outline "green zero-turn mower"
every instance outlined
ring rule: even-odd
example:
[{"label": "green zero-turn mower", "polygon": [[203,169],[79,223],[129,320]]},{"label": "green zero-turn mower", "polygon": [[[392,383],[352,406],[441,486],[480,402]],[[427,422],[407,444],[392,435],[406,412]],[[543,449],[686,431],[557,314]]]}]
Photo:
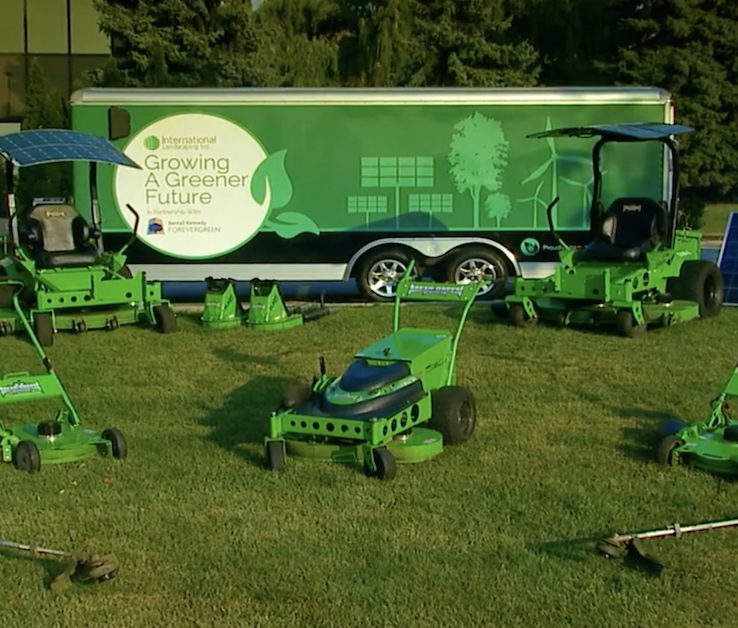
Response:
[{"label": "green zero-turn mower", "polygon": [[271,280],[251,279],[250,286],[249,309],[244,309],[238,297],[235,280],[230,278],[219,278],[207,277],[206,282],[206,293],[201,321],[205,329],[210,330],[230,329],[244,325],[253,330],[281,330],[299,326],[327,315],[331,311],[324,305],[322,297],[320,305],[310,306],[290,306],[286,305],[280,291],[278,282]]},{"label": "green zero-turn mower", "polygon": [[738,366],[735,366],[721,392],[711,403],[711,413],[705,421],[689,425],[674,419],[667,421],[661,428],[662,438],[657,451],[657,459],[660,463],[670,465],[687,464],[706,471],[726,475],[738,476],[738,421],[733,418],[731,412],[731,404],[738,396]]},{"label": "green zero-turn mower", "polygon": [[[560,325],[575,324],[596,325],[614,322],[622,335],[632,337],[645,332],[648,325],[668,325],[696,318],[716,315],[723,304],[723,281],[716,264],[701,259],[701,233],[677,227],[677,207],[679,168],[678,149],[671,136],[692,131],[689,127],[671,124],[641,123],[554,129],[531,135],[536,138],[565,137],[598,138],[592,151],[593,183],[591,212],[594,240],[581,250],[570,248],[556,233],[551,213],[559,198],[554,199],[547,208],[549,226],[560,245],[559,253],[561,264],[552,275],[539,279],[516,279],[514,293],[505,298],[510,320],[519,327],[532,327],[541,319]],[[617,198],[605,212],[601,201],[602,191],[601,149],[609,142],[641,142],[660,141],[670,158],[672,175],[669,201],[632,196]],[[663,177],[663,172],[654,172],[654,176]]]},{"label": "green zero-turn mower", "polygon": [[[104,251],[96,186],[97,163],[127,167],[139,167],[104,138],[69,130],[29,130],[0,137],[0,155],[6,160],[7,255],[0,262],[0,335],[10,334],[23,327],[10,303],[18,282],[22,284],[19,298],[40,343],[45,346],[53,345],[53,332],[60,330],[114,329],[121,325],[146,321],[166,333],[176,330],[176,320],[168,301],[162,300],[160,283],[147,281],[144,273],[132,273],[127,265],[125,252],[136,236],[135,226],[130,240],[121,250],[114,252]],[[37,199],[29,212],[17,213],[13,193],[16,168],[66,161],[79,161],[88,163],[91,206],[89,223],[64,199]],[[134,213],[138,225],[138,215],[129,204],[128,210]]]},{"label": "green zero-turn mower", "polygon": [[29,321],[18,299],[18,294],[23,290],[23,283],[11,284],[16,290],[11,299],[18,320],[27,333],[35,350],[46,370],[45,374],[34,375],[27,372],[10,373],[0,377],[0,406],[26,402],[53,400],[60,402],[61,407],[52,419],[11,428],[5,425],[0,415],[0,462],[13,462],[18,469],[33,473],[40,470],[41,465],[78,461],[100,454],[121,458],[127,456],[127,445],[123,435],[117,428],[108,428],[100,434],[80,427],[80,416],[37,338]]},{"label": "green zero-turn mower", "polygon": [[[325,461],[362,464],[368,473],[384,480],[391,480],[396,474],[396,462],[409,463],[427,461],[442,452],[444,444],[454,445],[466,442],[472,435],[476,422],[475,399],[470,391],[455,384],[455,359],[462,328],[481,283],[453,284],[419,282],[412,279],[413,262],[397,286],[394,305],[392,333],[356,354],[353,361],[340,377],[327,376],[324,360],[320,359],[320,373],[311,386],[286,391],[279,411],[271,415],[269,436],[265,439],[267,466],[274,470],[283,469],[287,453]],[[464,306],[455,331],[399,327],[400,304],[403,299],[462,302]]]}]

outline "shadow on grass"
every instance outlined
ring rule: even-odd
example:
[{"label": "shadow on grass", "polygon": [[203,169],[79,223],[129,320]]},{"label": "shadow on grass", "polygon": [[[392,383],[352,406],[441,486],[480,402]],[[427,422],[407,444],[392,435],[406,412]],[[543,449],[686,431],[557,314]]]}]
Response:
[{"label": "shadow on grass", "polygon": [[16,551],[8,549],[0,549],[0,557],[3,560],[30,561],[40,565],[43,569],[43,581],[45,588],[49,589],[55,578],[63,573],[68,565],[63,561],[65,560],[49,558],[41,556],[32,556],[29,552]]},{"label": "shadow on grass", "polygon": [[611,408],[614,413],[624,418],[632,418],[644,420],[640,425],[622,428],[622,441],[617,447],[620,452],[625,454],[630,458],[642,461],[654,461],[656,449],[660,441],[661,435],[658,427],[667,420],[673,418],[673,414],[641,408],[625,407]]},{"label": "shadow on grass", "polygon": [[252,378],[244,385],[234,390],[226,397],[222,406],[212,411],[199,422],[211,429],[210,439],[218,446],[239,456],[252,464],[263,465],[263,456],[241,446],[245,443],[262,444],[269,431],[269,418],[272,411],[276,410],[288,384],[294,383],[293,379],[274,377],[258,376]]},{"label": "shadow on grass", "polygon": [[575,562],[584,562],[590,555],[597,554],[596,547],[597,543],[607,536],[607,533],[600,536],[593,536],[581,537],[564,540],[550,541],[533,545],[532,548],[534,552],[541,553],[563,560]]}]

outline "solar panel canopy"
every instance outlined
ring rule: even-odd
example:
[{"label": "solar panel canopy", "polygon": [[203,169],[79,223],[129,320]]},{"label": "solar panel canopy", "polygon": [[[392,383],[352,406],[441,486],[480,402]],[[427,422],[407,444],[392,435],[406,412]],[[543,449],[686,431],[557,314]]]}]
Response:
[{"label": "solar panel canopy", "polygon": [[29,166],[49,163],[71,161],[90,161],[139,168],[137,164],[104,138],[77,131],[58,129],[40,129],[36,130],[28,130],[0,136],[0,155],[18,166]]},{"label": "solar panel canopy", "polygon": [[627,124],[619,124],[597,125],[577,127],[568,127],[549,130],[529,135],[530,138],[560,137],[601,137],[607,140],[634,141],[642,141],[663,139],[672,135],[693,132],[693,128],[681,125],[662,123],[629,123]]},{"label": "solar panel canopy", "polygon": [[718,258],[718,267],[720,268],[723,278],[725,291],[724,302],[729,304],[738,305],[738,212],[734,212],[730,215]]}]

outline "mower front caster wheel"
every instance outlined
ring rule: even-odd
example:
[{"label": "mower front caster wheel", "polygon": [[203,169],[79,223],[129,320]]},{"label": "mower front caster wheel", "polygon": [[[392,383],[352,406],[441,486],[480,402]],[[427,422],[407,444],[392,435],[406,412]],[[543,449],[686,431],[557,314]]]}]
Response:
[{"label": "mower front caster wheel", "polygon": [[641,324],[637,324],[632,312],[626,309],[617,311],[617,318],[616,322],[618,331],[622,336],[631,338],[640,336],[646,332],[647,328],[646,323]]},{"label": "mower front caster wheel", "polygon": [[169,305],[164,304],[153,307],[153,313],[157,328],[160,332],[165,334],[177,331],[178,326],[176,318],[172,309]]},{"label": "mower front caster wheel", "polygon": [[662,440],[657,451],[657,461],[661,464],[669,466],[673,465],[677,463],[674,456],[674,450],[681,446],[685,443],[683,440],[673,435],[668,435],[662,439]]},{"label": "mower front caster wheel", "polygon": [[286,457],[283,443],[278,441],[269,441],[266,445],[266,457],[268,469],[275,471],[280,471],[284,469],[286,465]]},{"label": "mower front caster wheel", "polygon": [[17,469],[31,473],[39,472],[40,468],[40,455],[37,447],[32,441],[20,441],[17,445],[13,453],[13,461]]},{"label": "mower front caster wheel", "polygon": [[380,447],[372,451],[374,465],[376,469],[373,474],[379,479],[388,481],[394,479],[396,475],[396,460],[386,447]]},{"label": "mower front caster wheel", "polygon": [[515,304],[510,305],[508,313],[509,319],[514,326],[521,328],[531,328],[536,326],[539,320],[537,316],[529,317],[525,311],[524,307],[520,304],[515,303]]},{"label": "mower front caster wheel", "polygon": [[108,440],[111,444],[111,451],[114,458],[125,458],[127,455],[127,443],[121,431],[116,428],[109,428],[104,430],[102,434],[103,439]]}]

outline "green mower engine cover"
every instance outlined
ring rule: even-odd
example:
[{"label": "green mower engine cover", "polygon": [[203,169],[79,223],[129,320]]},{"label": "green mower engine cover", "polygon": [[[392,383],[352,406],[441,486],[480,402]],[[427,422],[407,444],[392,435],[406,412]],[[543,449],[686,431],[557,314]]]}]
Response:
[{"label": "green mower engine cover", "polygon": [[[476,282],[463,285],[418,282],[411,279],[412,264],[398,285],[394,309],[393,332],[355,355],[353,361],[340,377],[329,376],[321,359],[321,371],[312,386],[286,391],[280,410],[270,418],[270,434],[266,441],[267,464],[272,469],[283,469],[287,453],[327,461],[363,464],[367,472],[383,479],[392,479],[396,473],[395,463],[423,462],[441,453],[444,444],[462,444],[472,435],[476,420],[475,402],[471,391],[455,385],[455,359],[459,338],[470,307],[480,287]],[[456,331],[410,328],[399,328],[399,308],[402,299],[456,301],[465,303]]]}]

